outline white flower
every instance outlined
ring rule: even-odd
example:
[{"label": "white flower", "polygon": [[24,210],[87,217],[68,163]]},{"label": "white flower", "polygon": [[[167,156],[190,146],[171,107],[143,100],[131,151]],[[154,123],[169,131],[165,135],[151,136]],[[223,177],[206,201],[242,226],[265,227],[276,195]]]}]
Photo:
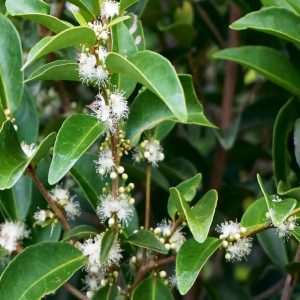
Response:
[{"label": "white flower", "polygon": [[228,221],[230,222],[226,221],[223,223],[220,224],[222,225],[217,225],[216,230],[216,231],[220,233],[220,238],[221,238],[228,239],[226,238],[238,239],[240,235],[244,230],[244,229],[238,222]]},{"label": "white flower", "polygon": [[96,75],[96,62],[97,64],[96,58],[93,54],[89,53],[88,54],[84,53],[80,53],[78,58],[79,62],[79,74],[80,78],[84,83],[88,83],[93,80],[93,79]]},{"label": "white flower", "polygon": [[145,159],[155,167],[157,166],[160,161],[164,160],[163,148],[161,146],[159,141],[154,139],[149,139],[151,140],[144,140],[140,145],[141,149],[138,150],[136,155],[135,155],[137,162],[139,157],[142,153],[142,157]]},{"label": "white flower", "polygon": [[35,152],[37,148],[36,148],[35,144],[28,145],[28,143],[27,145],[24,141],[21,143],[21,147],[23,151],[28,158],[32,157]]},{"label": "white flower", "polygon": [[114,170],[115,166],[115,164],[113,159],[112,150],[111,152],[110,148],[99,153],[98,159],[96,162],[96,168],[97,172],[101,175],[103,175],[108,172],[112,172]]},{"label": "white flower", "polygon": [[91,103],[88,107],[93,111],[92,115],[93,115],[99,120],[104,122],[108,120],[110,116],[110,109],[108,105],[106,105],[105,101],[102,95],[100,94],[98,94],[95,101]]},{"label": "white flower", "polygon": [[46,218],[47,218],[47,214],[46,210],[39,210],[35,212],[33,216],[33,218],[37,223],[41,223],[45,222]]},{"label": "white flower", "polygon": [[228,246],[226,255],[224,256],[230,261],[240,261],[248,255],[250,254],[252,246],[252,238],[241,238],[243,239],[239,239],[232,244],[233,245]]},{"label": "white flower", "polygon": [[108,53],[107,49],[103,46],[100,46],[98,50],[98,55],[99,59],[103,62],[105,62],[106,56],[107,58]]},{"label": "white flower", "polygon": [[108,80],[109,74],[106,69],[102,66],[97,66],[94,76],[94,78],[100,86],[101,85],[103,84]]},{"label": "white flower", "polygon": [[0,225],[0,246],[5,249],[10,253],[16,250],[18,243],[22,241],[24,238],[28,238],[29,234],[29,230],[26,230],[26,226],[25,224],[21,222],[16,222],[6,221]]},{"label": "white flower", "polygon": [[104,1],[101,7],[101,15],[107,18],[107,19],[119,14],[119,3],[113,0],[106,0],[108,1]]},{"label": "white flower", "polygon": [[87,240],[80,247],[82,252],[84,256],[88,257],[88,260],[86,268],[87,271],[93,273],[98,273],[99,271],[104,272],[110,266],[114,264],[118,264],[122,257],[121,253],[121,249],[118,240],[115,240],[108,254],[107,258],[104,263],[101,264],[100,261],[101,241],[103,237],[103,232],[95,237]]},{"label": "white flower", "polygon": [[297,217],[295,216],[289,216],[283,223],[276,227],[276,231],[277,231],[279,237],[282,238],[287,238],[290,236],[291,232],[295,230],[296,226],[298,225],[297,222]]},{"label": "white flower", "polygon": [[115,90],[114,92],[109,95],[109,98],[111,106],[112,113],[114,117],[118,120],[122,118],[127,118],[128,116],[129,110],[127,102],[125,97],[124,96],[125,92]]},{"label": "white flower", "polygon": [[74,198],[76,197],[71,197],[69,201],[68,201],[64,207],[64,209],[69,219],[75,220],[75,216],[79,216],[81,213],[80,206],[78,201],[74,201]]},{"label": "white flower", "polygon": [[[178,252],[180,248],[186,240],[186,239],[182,232],[182,227],[180,227],[176,229],[176,230],[172,235],[169,240],[169,241],[171,244],[171,249],[173,248]],[[173,246],[174,243],[174,248]]]},{"label": "white flower", "polygon": [[173,275],[168,278],[170,285],[171,288],[177,288],[178,284],[178,279],[175,274]]},{"label": "white flower", "polygon": [[104,221],[109,218],[110,218],[114,215],[116,215],[120,221],[126,225],[128,225],[128,223],[131,219],[133,216],[133,209],[126,199],[123,199],[119,197],[114,198],[112,195],[106,195],[108,196],[103,196],[100,198],[100,202],[97,207],[97,211],[99,218],[103,221]]},{"label": "white flower", "polygon": [[61,187],[62,186],[56,185],[50,192],[52,199],[58,203],[59,205],[63,206],[67,204],[69,200],[70,196],[70,194],[68,190]]}]

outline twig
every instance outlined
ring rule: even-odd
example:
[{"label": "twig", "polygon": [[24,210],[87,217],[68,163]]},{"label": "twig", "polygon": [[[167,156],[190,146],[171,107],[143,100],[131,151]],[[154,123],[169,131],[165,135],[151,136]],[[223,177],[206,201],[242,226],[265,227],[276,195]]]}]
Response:
[{"label": "twig", "polygon": [[223,40],[223,39],[218,30],[206,12],[200,5],[199,3],[195,3],[195,6],[197,11],[202,18],[203,20],[214,35],[218,44],[221,49],[225,48],[225,43]]},{"label": "twig", "polygon": [[[222,104],[220,125],[221,131],[229,127],[231,122],[232,114],[232,108],[234,97],[237,75],[237,65],[233,62],[227,62],[226,64],[224,78],[224,86]],[[225,167],[227,154],[225,150],[219,145],[216,150],[213,164],[212,173],[212,178],[210,186],[213,188],[219,189],[220,188]],[[229,47],[237,47],[239,44],[239,32],[230,30],[229,35]],[[231,23],[240,17],[240,12],[237,6],[232,3],[230,11],[230,23]]]},{"label": "twig", "polygon": [[[111,149],[113,157],[114,162],[117,167],[118,167],[120,162],[120,158],[118,152],[118,145],[119,139],[118,132],[118,128],[116,128],[114,133],[111,137]],[[119,191],[119,175],[117,171],[116,173],[117,177],[113,179],[112,182],[112,194],[115,198],[118,195]]]},{"label": "twig", "polygon": [[157,261],[150,261],[148,264],[144,265],[141,266],[137,274],[131,287],[131,291],[135,290],[134,289],[147,274],[151,271],[156,268],[161,267],[168,264],[175,262],[176,258],[176,256],[170,256]]},{"label": "twig", "polygon": [[277,292],[281,289],[285,281],[281,280],[275,284],[265,291],[258,295],[254,297],[254,300],[261,300],[268,299]]},{"label": "twig", "polygon": [[151,181],[152,171],[152,167],[150,163],[148,163],[146,171],[146,195],[145,214],[145,230],[147,230],[149,229],[150,219],[150,215],[151,197]]},{"label": "twig", "polygon": [[[296,283],[297,279],[297,275],[295,274],[288,274],[285,280],[285,281],[281,297],[281,300],[287,300],[291,299],[292,293]],[[300,245],[298,245],[296,253],[294,258],[294,262],[299,262],[300,260]]]},{"label": "twig", "polygon": [[65,8],[66,0],[61,0],[60,3],[58,10],[56,14],[57,19],[58,18],[61,18],[63,14]]},{"label": "twig", "polygon": [[65,231],[69,231],[71,228],[70,224],[68,222],[64,212],[60,209],[52,198],[51,196],[42,183],[36,175],[36,174],[32,166],[28,166],[26,170],[27,174],[31,177],[36,186],[39,190],[51,208],[62,225]]},{"label": "twig", "polygon": [[77,289],[75,287],[68,283],[65,283],[63,286],[64,290],[65,289],[78,299],[83,300],[87,300],[88,298]]}]

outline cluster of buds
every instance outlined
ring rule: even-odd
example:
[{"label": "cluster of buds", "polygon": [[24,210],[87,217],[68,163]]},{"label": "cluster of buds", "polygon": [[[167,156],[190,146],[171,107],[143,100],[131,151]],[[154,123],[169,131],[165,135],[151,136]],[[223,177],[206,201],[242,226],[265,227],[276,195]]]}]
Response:
[{"label": "cluster of buds", "polygon": [[242,237],[243,234],[246,233],[246,228],[241,226],[238,222],[227,221],[217,226],[216,230],[220,233],[219,237],[222,241],[222,246],[226,251],[225,255],[225,259],[229,261],[240,261],[248,255],[250,254],[252,246],[252,238],[246,237]]},{"label": "cluster of buds", "polygon": [[53,227],[58,223],[58,221],[54,213],[50,210],[43,210],[37,209],[39,210],[35,212],[33,216],[34,222],[35,220],[34,226],[37,225],[43,227],[50,225]]},{"label": "cluster of buds", "polygon": [[145,161],[151,164],[155,167],[157,167],[158,163],[164,160],[164,155],[162,146],[161,146],[159,141],[154,139],[146,139],[135,149],[134,158],[135,162],[140,162]]},{"label": "cluster of buds", "polygon": [[23,141],[21,144],[22,151],[23,151],[28,158],[32,157],[36,151],[37,149],[36,145],[34,144],[27,145],[29,144],[27,144]]}]

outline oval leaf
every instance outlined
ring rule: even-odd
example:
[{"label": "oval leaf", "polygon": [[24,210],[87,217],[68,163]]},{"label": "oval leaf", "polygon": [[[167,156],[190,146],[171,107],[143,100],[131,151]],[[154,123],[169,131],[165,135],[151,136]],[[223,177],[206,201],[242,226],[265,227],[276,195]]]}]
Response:
[{"label": "oval leaf", "polygon": [[100,260],[101,263],[104,263],[107,258],[112,247],[116,238],[117,232],[114,230],[107,230],[104,234],[102,239],[101,240]]},{"label": "oval leaf", "polygon": [[17,109],[21,103],[23,92],[23,74],[20,70],[22,65],[22,51],[21,44],[18,33],[15,28],[9,20],[0,13],[0,26],[1,30],[0,41],[0,96],[3,108],[9,108],[13,114]]},{"label": "oval leaf", "polygon": [[57,50],[67,48],[73,46],[77,47],[81,44],[85,44],[88,46],[93,46],[96,40],[96,36],[94,30],[88,27],[80,26],[77,27],[69,28],[52,37],[46,37],[41,40],[32,48],[28,54],[27,60],[25,64],[24,64],[22,68],[23,70],[31,63],[39,58]]},{"label": "oval leaf", "polygon": [[178,282],[178,288],[181,295],[183,295],[187,293],[194,283],[196,279],[202,268],[207,261],[220,246],[222,242],[218,239],[209,237],[204,243],[200,244],[193,239],[189,240],[182,245],[180,249],[176,258],[176,275]]},{"label": "oval leaf", "polygon": [[118,287],[115,285],[109,286],[111,285],[107,285],[107,286],[101,288],[93,295],[92,300],[114,300],[118,299],[119,291]]},{"label": "oval leaf", "polygon": [[41,298],[45,295],[56,290],[66,281],[71,277],[73,273],[82,267],[85,262],[85,259],[80,251],[71,245],[57,242],[52,243],[41,243],[27,248],[12,261],[5,270],[0,279],[0,291],[2,299],[19,300],[24,300],[26,299],[37,300]]},{"label": "oval leaf", "polygon": [[[271,48],[262,46],[242,46],[244,47],[226,49],[218,52],[213,55],[214,58],[219,59],[230,60],[255,70],[256,71],[264,76],[268,79],[295,94],[300,94],[300,73],[288,59],[279,52]],[[282,76],[283,73],[286,76]]]},{"label": "oval leaf", "polygon": [[175,115],[179,119],[182,121],[186,121],[187,117],[187,111],[183,89],[177,76],[174,68],[167,59],[156,53],[146,50],[137,53],[131,56],[127,59],[116,53],[110,53],[106,60],[106,64],[109,71],[113,73],[120,73],[124,74],[129,78],[135,80],[144,85],[159,97],[169,108]]},{"label": "oval leaf", "polygon": [[95,118],[91,116],[83,114],[75,114],[66,119],[59,131],[57,137],[54,147],[53,158],[50,167],[48,178],[48,180],[51,185],[57,183],[73,166],[76,162],[84,153],[96,140],[105,130],[105,125],[101,123]]},{"label": "oval leaf", "polygon": [[144,230],[140,230],[129,237],[126,241],[126,242],[139,246],[143,248],[146,248],[160,253],[167,254],[168,252],[165,247],[164,244],[159,241],[154,234],[148,231]]},{"label": "oval leaf", "polygon": [[95,236],[99,233],[98,230],[91,226],[87,225],[80,225],[73,228],[69,231],[65,232],[62,240],[63,241],[73,240],[71,239],[79,240],[89,238]]}]

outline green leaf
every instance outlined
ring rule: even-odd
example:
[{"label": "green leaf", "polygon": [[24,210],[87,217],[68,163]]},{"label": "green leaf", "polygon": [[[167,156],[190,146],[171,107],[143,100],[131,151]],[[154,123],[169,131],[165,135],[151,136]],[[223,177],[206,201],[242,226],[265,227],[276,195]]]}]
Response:
[{"label": "green leaf", "polygon": [[118,299],[119,291],[118,287],[115,285],[109,286],[111,285],[107,285],[107,286],[101,288],[93,295],[92,300],[114,300]]},{"label": "green leaf", "polygon": [[251,204],[246,210],[242,217],[241,222],[241,226],[246,227],[244,228],[250,229],[254,228],[258,226],[266,224],[268,221],[266,215],[267,211],[268,213],[268,208],[264,197],[259,199],[258,199]]},{"label": "green leaf", "polygon": [[37,142],[39,126],[37,107],[35,99],[30,95],[29,91],[26,87],[24,90],[23,97],[22,101],[19,107],[14,116],[16,120],[15,119],[15,123],[18,129],[17,134],[20,141],[24,141],[28,144],[35,143]]},{"label": "green leaf", "polygon": [[275,6],[287,9],[295,13],[300,14],[300,3],[296,3],[298,2],[294,0],[261,0],[262,4],[266,7],[271,6]]},{"label": "green leaf", "polygon": [[107,258],[112,247],[116,238],[117,234],[116,230],[110,229],[112,230],[107,230],[104,234],[101,241],[100,260],[101,263],[104,263]]},{"label": "green leaf", "polygon": [[259,31],[276,36],[291,42],[297,45],[300,43],[300,32],[294,29],[298,26],[300,21],[300,17],[296,15],[292,12],[284,8],[270,7],[262,10],[250,13],[241,18],[233,23],[230,27],[231,29],[240,30],[251,29]]},{"label": "green leaf", "polygon": [[95,165],[95,161],[97,160],[97,156],[89,153],[85,153],[75,164],[70,171],[71,174],[83,191],[92,208],[95,209],[99,201],[99,194],[103,187],[105,182],[96,174]]},{"label": "green leaf", "polygon": [[27,176],[23,175],[11,189],[0,191],[0,203],[1,207],[10,220],[20,220],[24,221],[26,217],[31,203],[32,191],[32,183],[31,179]]},{"label": "green leaf", "polygon": [[212,222],[216,207],[217,203],[218,196],[216,190],[211,190],[204,195],[196,204],[192,209],[187,202],[183,199],[179,192],[176,188],[171,188],[170,190],[172,197],[177,197],[176,203],[180,202],[181,209],[187,220],[187,222],[195,240],[200,243],[203,243],[206,239]]},{"label": "green leaf", "polygon": [[37,163],[48,154],[55,141],[56,133],[54,132],[52,132],[44,139],[37,149],[36,153],[34,155],[30,161],[36,164]]},{"label": "green leaf", "polygon": [[60,20],[53,16],[49,15],[49,5],[42,1],[30,1],[26,0],[21,1],[22,3],[19,1],[10,0],[6,0],[6,4],[7,12],[12,16],[20,16],[26,19],[28,19],[43,25],[52,31],[58,33],[68,28],[72,27],[72,25]]},{"label": "green leaf", "polygon": [[75,81],[79,81],[78,63],[68,60],[56,60],[56,61],[43,65],[33,72],[24,82],[28,82],[36,80],[60,80]]},{"label": "green leaf", "polygon": [[222,242],[218,239],[208,237],[205,242],[201,244],[197,243],[194,239],[189,240],[182,245],[180,249],[176,258],[176,275],[178,282],[178,288],[181,295],[183,295],[187,293],[194,283],[200,272],[202,268],[207,261],[220,246]]},{"label": "green leaf", "polygon": [[85,0],[84,2],[80,0],[69,0],[67,1],[77,6],[80,10],[82,14],[85,18],[87,21],[91,21],[95,19],[96,19],[96,17],[92,10],[86,5]]},{"label": "green leaf", "polygon": [[54,146],[53,159],[51,163],[48,178],[48,180],[51,185],[57,183],[73,166],[76,162],[84,153],[99,137],[105,131],[105,125],[101,123],[95,118],[91,116],[83,114],[76,114],[67,118],[60,129]]},{"label": "green leaf", "polygon": [[171,292],[170,288],[164,284],[164,281],[160,278],[156,276],[150,276],[142,281],[136,288],[133,292],[131,300],[152,300],[156,299],[163,300],[172,300],[174,299]]},{"label": "green leaf", "polygon": [[296,240],[300,243],[300,227],[296,227],[294,231],[293,230],[292,234]]},{"label": "green leaf", "polygon": [[149,231],[144,230],[140,230],[135,233],[129,237],[126,241],[127,242],[140,247],[149,249],[160,253],[167,254],[168,252],[165,247],[164,244],[159,241],[154,234]]},{"label": "green leaf", "polygon": [[[197,190],[198,189],[202,179],[202,175],[199,173],[197,174],[191,178],[190,178],[176,186],[176,188],[181,195],[184,200],[190,202],[188,201],[192,201],[196,194]],[[175,216],[175,215],[177,211],[176,205],[176,201],[178,198],[176,195],[175,200],[171,193],[168,200],[168,211],[169,215],[173,220]]]},{"label": "green leaf", "polygon": [[46,37],[41,40],[29,51],[26,63],[23,65],[22,70],[23,70],[34,61],[43,56],[55,51],[73,46],[78,48],[82,44],[92,47],[95,43],[96,39],[95,31],[91,28],[82,26],[77,26],[79,27],[75,27],[67,29],[54,36],[50,37]]},{"label": "green leaf", "polygon": [[280,110],[277,116],[274,127],[273,134],[273,144],[272,148],[273,152],[273,165],[276,182],[278,185],[280,181],[283,181],[284,187],[287,190],[292,187],[288,181],[288,178],[291,171],[290,169],[291,157],[289,152],[288,145],[289,136],[293,129],[295,122],[300,116],[300,101],[296,98],[291,98]]},{"label": "green leaf", "polygon": [[267,255],[275,265],[277,265],[281,267],[283,267],[288,263],[288,259],[284,241],[280,238],[278,236],[275,229],[268,229],[258,234],[257,237],[259,242]]},{"label": "green leaf", "polygon": [[15,28],[11,22],[7,18],[0,14],[0,26],[1,30],[0,41],[0,50],[1,48],[0,57],[0,97],[2,104],[2,108],[9,108],[12,113],[15,113],[21,102],[23,93],[23,74],[20,70],[22,65],[22,51],[20,39],[18,34]]},{"label": "green leaf", "polygon": [[69,231],[65,232],[63,236],[62,241],[75,240],[79,240],[96,236],[99,232],[98,230],[91,226],[87,225],[80,225],[73,228]]},{"label": "green leaf", "polygon": [[123,12],[128,8],[134,4],[140,1],[138,0],[121,0],[120,3],[120,11]]},{"label": "green leaf", "polygon": [[13,260],[4,271],[0,279],[0,291],[2,299],[17,300],[24,300],[28,299],[33,300],[37,300],[43,297],[43,296],[56,290],[66,281],[71,277],[73,273],[82,267],[85,262],[85,259],[80,251],[71,245],[57,242],[51,243],[45,242],[27,248],[13,259]]},{"label": "green leaf", "polygon": [[271,215],[271,219],[273,224],[277,227],[283,223],[289,215],[294,208],[296,207],[297,201],[294,199],[290,198],[284,199],[279,202],[274,202],[272,197],[267,194],[263,185],[261,178],[259,174],[257,174],[257,179],[263,194],[269,211]]},{"label": "green leaf", "polygon": [[[185,99],[183,89],[177,76],[174,68],[167,59],[156,53],[147,50],[136,53],[127,59],[116,53],[110,53],[106,59],[106,64],[109,71],[113,73],[123,73],[129,78],[135,80],[144,85],[159,97],[169,108],[176,116],[180,121],[186,121],[187,117],[187,113]],[[156,68],[152,68],[155,64]]]},{"label": "green leaf", "polygon": [[3,125],[0,132],[0,190],[11,188],[18,180],[20,178],[31,161],[37,162],[47,151],[47,154],[51,145],[52,147],[51,140],[53,144],[53,134],[51,134],[41,143],[32,157],[28,158],[23,152],[20,145],[15,131],[12,123],[8,119]]},{"label": "green leaf", "polygon": [[298,166],[300,167],[300,118],[298,119],[297,119],[295,123],[294,136],[295,151],[295,155]]},{"label": "green leaf", "polygon": [[[245,46],[237,48],[231,48],[219,51],[212,56],[217,59],[221,59],[233,61],[240,64],[253,69],[264,76],[268,79],[295,94],[300,94],[300,73],[290,61],[284,56],[279,52],[271,48],[262,46]],[[283,73],[286,76],[282,76]]]},{"label": "green leaf", "polygon": [[[112,51],[120,54],[126,57],[135,54],[138,50],[130,33],[126,25],[122,22],[123,23],[119,23],[112,27],[112,32],[111,30],[112,38]],[[129,97],[135,88],[136,84],[136,81],[126,77],[126,74],[121,74],[115,73],[111,79],[111,83],[119,89],[124,91],[126,97]]]},{"label": "green leaf", "polygon": [[300,201],[300,187],[298,187],[290,189],[289,188],[283,181],[279,181],[277,188],[277,193],[282,196],[285,196],[296,199],[296,200]]},{"label": "green leaf", "polygon": [[141,51],[145,50],[145,40],[143,28],[141,20],[138,19],[138,16],[132,13],[129,14],[130,18],[124,22],[128,28],[130,33],[134,40],[134,42],[137,47],[139,51]]},{"label": "green leaf", "polygon": [[[145,90],[136,97],[130,109],[130,114],[126,126],[127,137],[130,139],[133,146],[137,143],[143,131],[150,129],[164,121],[172,121],[181,122],[163,102],[149,90]],[[179,78],[184,90],[187,108],[188,118],[184,123],[211,127],[215,127],[212,123],[208,121],[203,112],[203,109],[196,96],[191,75],[180,75]]]}]

